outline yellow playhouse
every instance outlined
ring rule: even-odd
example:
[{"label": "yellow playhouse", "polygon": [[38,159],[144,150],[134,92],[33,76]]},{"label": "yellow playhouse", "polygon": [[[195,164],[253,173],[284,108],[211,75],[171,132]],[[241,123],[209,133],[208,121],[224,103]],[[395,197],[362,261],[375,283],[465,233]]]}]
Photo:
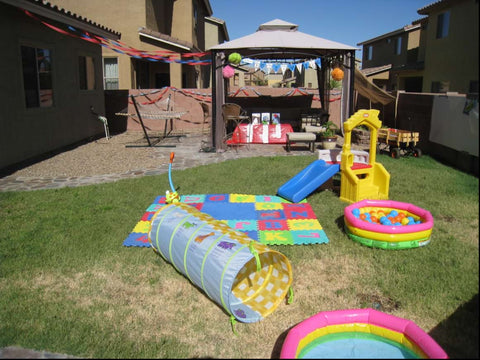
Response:
[{"label": "yellow playhouse", "polygon": [[[388,199],[390,176],[382,164],[376,162],[377,135],[382,123],[378,118],[379,110],[372,109],[370,110],[359,110],[354,114],[343,124],[344,128],[344,144],[342,150],[340,171],[341,169],[341,178],[340,199],[347,202],[352,203],[360,201],[364,199]],[[369,164],[362,164],[354,163],[354,155],[351,151],[351,134],[353,129],[364,124],[370,131]]]}]

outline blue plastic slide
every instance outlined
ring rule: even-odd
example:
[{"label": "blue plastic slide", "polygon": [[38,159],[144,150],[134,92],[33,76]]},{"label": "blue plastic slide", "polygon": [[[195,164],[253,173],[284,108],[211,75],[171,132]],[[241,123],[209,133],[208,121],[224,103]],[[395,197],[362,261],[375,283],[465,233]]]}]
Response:
[{"label": "blue plastic slide", "polygon": [[340,164],[328,164],[323,160],[316,160],[309,165],[280,187],[277,192],[278,195],[292,202],[296,203],[301,201],[314,191],[335,174],[340,171]]}]

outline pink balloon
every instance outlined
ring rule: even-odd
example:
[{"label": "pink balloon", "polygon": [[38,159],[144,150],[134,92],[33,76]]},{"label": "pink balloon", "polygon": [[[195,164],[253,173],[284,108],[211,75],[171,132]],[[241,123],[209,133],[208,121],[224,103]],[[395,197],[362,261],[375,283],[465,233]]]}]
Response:
[{"label": "pink balloon", "polygon": [[229,78],[233,77],[235,73],[235,70],[230,66],[228,65],[224,67],[222,71],[223,75],[223,77],[228,79]]}]

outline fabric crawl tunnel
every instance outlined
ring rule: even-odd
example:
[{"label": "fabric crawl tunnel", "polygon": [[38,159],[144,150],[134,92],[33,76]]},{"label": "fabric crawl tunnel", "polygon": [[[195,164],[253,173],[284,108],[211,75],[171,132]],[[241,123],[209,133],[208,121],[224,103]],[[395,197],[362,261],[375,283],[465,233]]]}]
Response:
[{"label": "fabric crawl tunnel", "polygon": [[292,280],[291,264],[283,254],[272,250],[264,245],[253,240],[243,233],[235,230],[224,223],[201,211],[192,206],[182,203],[173,203],[158,210],[152,219],[148,238],[153,249],[193,283],[202,289],[208,297],[224,308],[236,320],[247,323],[259,321],[274,311],[289,292]]}]

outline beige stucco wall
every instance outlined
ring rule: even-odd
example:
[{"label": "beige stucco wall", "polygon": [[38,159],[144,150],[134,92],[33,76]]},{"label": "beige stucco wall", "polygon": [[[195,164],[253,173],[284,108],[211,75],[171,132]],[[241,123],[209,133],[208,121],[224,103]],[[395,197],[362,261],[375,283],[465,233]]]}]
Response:
[{"label": "beige stucco wall", "polygon": [[[103,133],[103,125],[90,110],[91,105],[101,116],[105,113],[101,63],[101,47],[86,41],[63,35],[42,25],[39,21],[30,18],[14,7],[0,3],[0,31],[4,53],[0,59],[0,76],[2,80],[0,103],[2,110],[0,117],[0,169],[5,167]],[[47,108],[26,108],[25,99],[20,45],[52,49],[53,93],[54,106]],[[97,89],[89,91],[80,90],[79,81],[79,56],[92,56],[95,60],[95,68]],[[47,21],[54,25],[59,25],[51,21]]]},{"label": "beige stucco wall", "polygon": [[439,13],[443,11],[436,11],[429,14],[429,21],[426,42],[425,67],[423,83],[423,92],[429,92],[433,81],[450,81],[449,91],[464,93],[468,92],[470,80],[478,80],[479,40],[479,15],[478,1],[471,0],[454,3],[456,5],[450,8],[450,19],[449,32],[447,37],[440,39],[436,39],[437,17]]},{"label": "beige stucco wall", "polygon": [[310,88],[318,88],[317,71],[317,70],[308,68],[310,69],[304,69],[304,85],[305,87],[309,87],[309,84],[311,84]]},{"label": "beige stucco wall", "polygon": [[[383,38],[368,44],[363,45],[362,64],[362,68],[368,68],[385,65],[386,64],[392,64],[395,68],[395,66],[407,63],[407,49],[410,49],[416,41],[415,39],[420,36],[411,33],[420,33],[419,29],[408,32],[403,32],[387,38]],[[402,39],[401,50],[401,54],[394,54],[395,39],[399,37]],[[373,48],[373,56],[372,60],[367,60],[367,52],[366,48],[371,45]],[[409,36],[415,42],[409,45]]]},{"label": "beige stucco wall", "polygon": [[[168,46],[156,41],[151,42],[139,36],[138,31],[139,27],[145,27],[196,45],[203,49],[205,44],[204,36],[204,17],[207,16],[203,1],[194,0],[198,2],[198,17],[199,39],[195,36],[193,28],[193,0],[160,1],[150,0],[110,0],[106,1],[90,0],[50,0],[51,3],[67,9],[73,12],[86,17],[97,23],[121,33],[121,42],[136,49],[147,51],[164,50],[179,51],[178,48]],[[149,62],[149,81],[152,86],[155,81],[155,73],[161,73],[170,72],[170,86],[182,87],[182,72],[186,77],[187,86],[195,86],[195,71],[201,72],[203,70],[198,66],[183,65],[176,63],[157,63]],[[117,57],[119,66],[119,89],[130,89],[136,87],[135,71],[133,71],[136,61],[127,55],[121,54],[103,47],[103,57]],[[169,67],[167,71],[165,65]]]},{"label": "beige stucco wall", "polygon": [[184,1],[174,1],[174,8],[172,20],[172,36],[178,38],[191,42],[193,42],[193,5],[192,0],[186,2]]},{"label": "beige stucco wall", "polygon": [[[109,1],[85,0],[80,1],[76,0],[51,0],[50,2],[87,18],[97,23],[121,33],[121,42],[133,47],[145,50],[152,50],[157,49],[149,44],[144,45],[140,42],[137,29],[141,26],[146,26],[146,13],[145,0],[116,0],[114,5]],[[134,86],[134,79],[131,73],[131,64],[130,57],[106,48],[102,48],[103,56],[117,58],[119,67],[119,85],[120,89],[128,89]]]},{"label": "beige stucco wall", "polygon": [[410,49],[418,48],[420,45],[420,30],[416,30],[414,31],[410,31],[407,35],[407,50],[412,50]]}]

